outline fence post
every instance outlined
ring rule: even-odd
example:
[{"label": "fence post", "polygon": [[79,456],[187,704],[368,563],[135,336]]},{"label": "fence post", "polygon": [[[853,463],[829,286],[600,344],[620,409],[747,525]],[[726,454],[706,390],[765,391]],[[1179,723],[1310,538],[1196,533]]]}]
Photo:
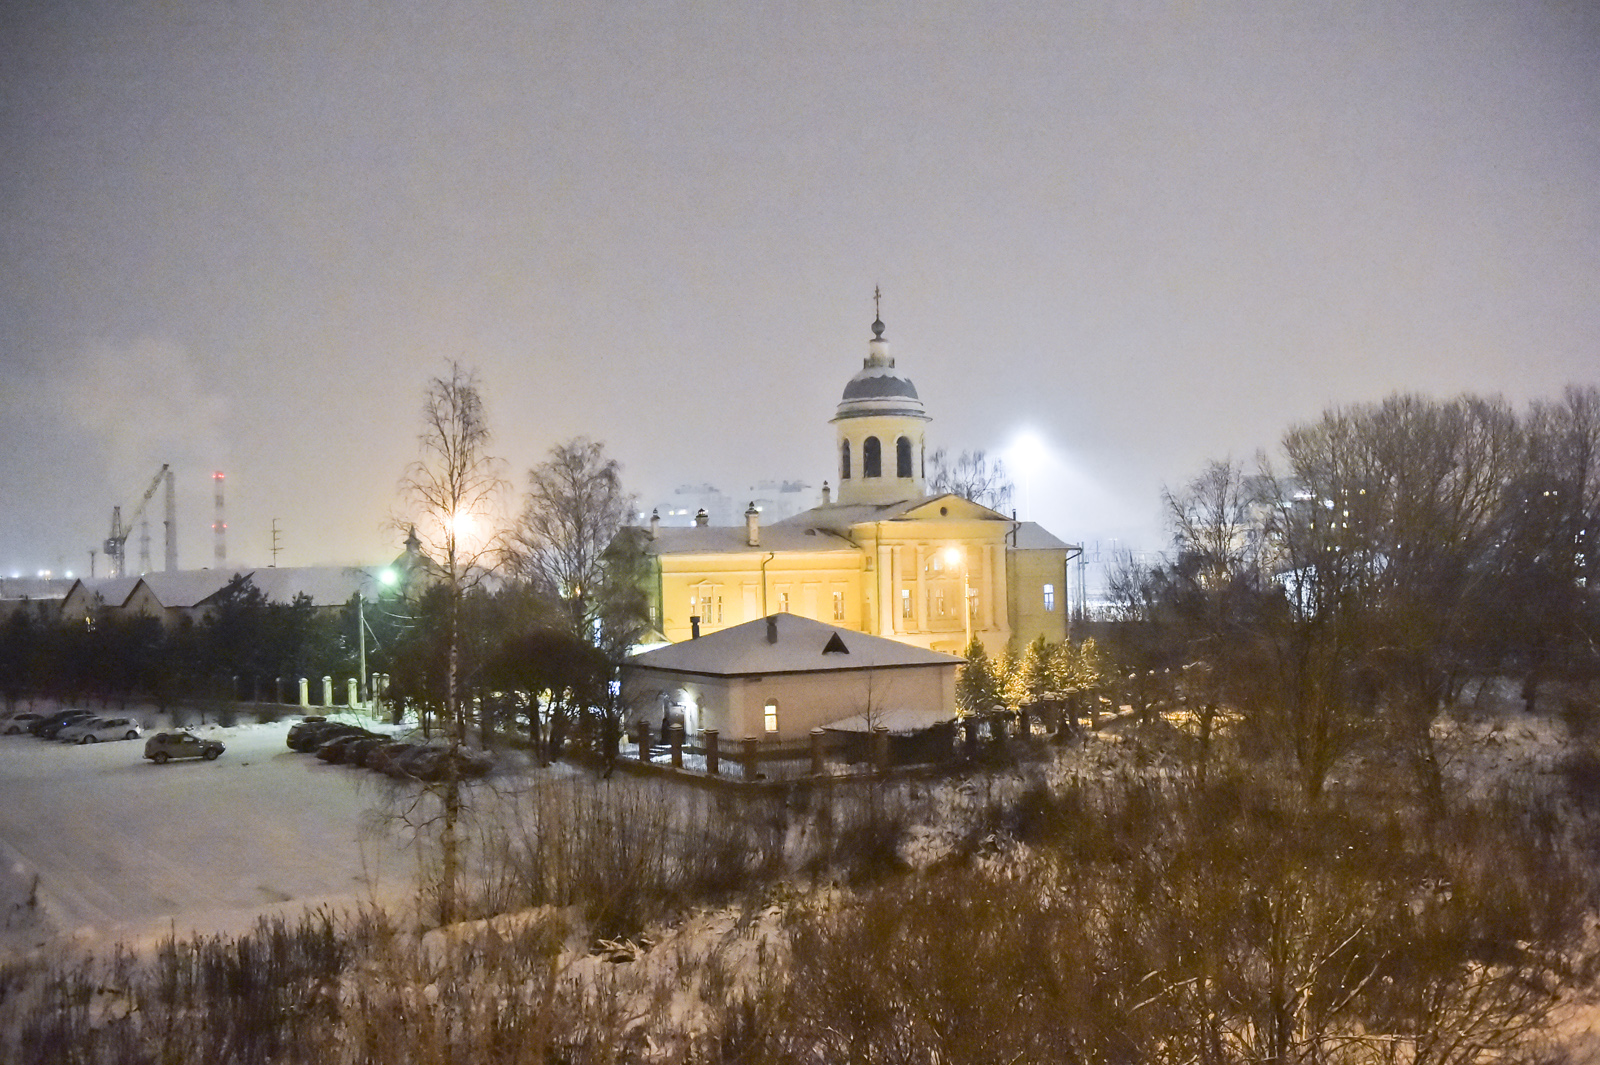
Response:
[{"label": "fence post", "polygon": [[681,723],[674,723],[669,728],[669,739],[671,750],[671,764],[674,769],[683,769],[683,744],[685,732],[685,726]]},{"label": "fence post", "polygon": [[639,761],[647,763],[651,761],[651,746],[652,730],[650,725],[646,720],[638,723],[638,757]]},{"label": "fence post", "polygon": [[812,775],[822,775],[825,767],[824,758],[824,747],[823,742],[825,735],[825,730],[819,726],[811,730],[810,737],[811,771]]},{"label": "fence post", "polygon": [[961,722],[963,731],[964,751],[966,758],[970,760],[976,760],[978,745],[978,736],[977,732],[978,722],[971,717]]},{"label": "fence post", "polygon": [[719,731],[715,729],[706,729],[704,734],[706,770],[709,775],[714,776],[718,775],[719,769],[719,752],[718,747]]},{"label": "fence post", "polygon": [[752,780],[756,777],[758,764],[759,742],[756,738],[746,738],[741,741],[744,780]]},{"label": "fence post", "polygon": [[331,708],[333,704],[332,689],[332,681],[330,676],[325,675],[322,679],[322,706]]},{"label": "fence post", "polygon": [[309,708],[309,680],[305,677],[299,677],[299,705],[303,708]]},{"label": "fence post", "polygon": [[348,708],[353,710],[357,708],[357,683],[356,678],[347,678],[347,700]]},{"label": "fence post", "polygon": [[871,736],[873,761],[875,768],[881,773],[886,773],[889,768],[889,731],[886,725],[876,725]]}]

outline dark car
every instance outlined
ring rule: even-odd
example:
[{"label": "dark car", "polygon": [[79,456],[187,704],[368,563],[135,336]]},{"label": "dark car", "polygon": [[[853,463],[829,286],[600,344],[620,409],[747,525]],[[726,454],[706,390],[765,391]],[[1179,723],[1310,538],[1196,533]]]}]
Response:
[{"label": "dark car", "polygon": [[387,741],[386,737],[363,731],[363,732],[340,736],[322,743],[314,752],[318,758],[332,764],[348,764],[359,765],[364,764],[366,752]]},{"label": "dark car", "polygon": [[201,758],[214,761],[226,749],[220,741],[200,738],[186,731],[158,733],[147,740],[143,756],[161,765],[171,759],[188,758]]},{"label": "dark car", "polygon": [[369,731],[359,726],[344,722],[318,719],[300,722],[290,728],[285,742],[293,750],[304,752],[314,751],[323,744],[331,740],[352,735],[372,735]]},{"label": "dark car", "polygon": [[29,726],[29,730],[32,735],[47,739],[54,739],[61,730],[70,724],[91,719],[95,716],[92,712],[80,710],[67,710],[56,712]]},{"label": "dark car", "polygon": [[460,780],[474,779],[486,775],[492,767],[492,759],[484,752],[462,747],[453,749],[438,746],[414,744],[408,745],[406,750],[391,753],[384,759],[383,772],[394,779],[410,779],[433,783],[445,781],[453,764],[455,779]]}]

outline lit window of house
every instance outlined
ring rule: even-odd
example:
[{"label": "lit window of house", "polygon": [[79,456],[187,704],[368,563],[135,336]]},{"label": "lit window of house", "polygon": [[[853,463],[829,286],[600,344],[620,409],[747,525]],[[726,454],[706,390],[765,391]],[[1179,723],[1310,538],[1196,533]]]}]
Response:
[{"label": "lit window of house", "polygon": [[787,613],[791,611],[790,600],[790,594],[787,590],[779,592],[779,612]]},{"label": "lit window of house", "polygon": [[913,606],[910,589],[901,589],[901,616],[905,619],[909,619],[913,617]]},{"label": "lit window of house", "polygon": [[845,597],[843,592],[835,591],[833,594],[833,619],[836,621],[845,621]]},{"label": "lit window of house", "polygon": [[1055,608],[1055,590],[1053,584],[1045,584],[1043,587],[1043,601],[1045,612],[1053,612]]},{"label": "lit window of house", "polygon": [[776,733],[778,729],[778,707],[775,701],[770,701],[765,704],[764,711],[764,730],[768,733]]}]

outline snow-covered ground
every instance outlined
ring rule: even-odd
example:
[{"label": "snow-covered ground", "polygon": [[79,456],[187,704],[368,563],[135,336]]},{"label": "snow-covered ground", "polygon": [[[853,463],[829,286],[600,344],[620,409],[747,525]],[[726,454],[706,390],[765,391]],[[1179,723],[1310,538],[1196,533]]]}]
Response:
[{"label": "snow-covered ground", "polygon": [[261,915],[321,905],[340,910],[373,900],[396,903],[415,889],[415,860],[397,834],[385,828],[386,792],[380,777],[363,769],[332,766],[285,746],[292,718],[277,723],[195,727],[193,732],[225,742],[227,750],[217,761],[179,761],[159,766],[142,758],[143,740],[70,746],[25,735],[0,737],[0,950],[30,949],[60,936],[81,941],[144,941],[173,932],[243,932]]}]

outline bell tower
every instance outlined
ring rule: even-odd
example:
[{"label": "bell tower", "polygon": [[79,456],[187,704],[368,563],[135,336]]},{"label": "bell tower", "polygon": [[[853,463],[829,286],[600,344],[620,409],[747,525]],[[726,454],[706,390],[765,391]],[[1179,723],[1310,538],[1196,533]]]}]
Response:
[{"label": "bell tower", "polygon": [[[831,423],[836,426],[836,467],[839,504],[889,504],[926,495],[924,429],[929,418],[911,380],[897,372],[880,314],[872,324],[873,335],[862,369],[848,381]],[[875,290],[875,310],[881,293]]]}]

